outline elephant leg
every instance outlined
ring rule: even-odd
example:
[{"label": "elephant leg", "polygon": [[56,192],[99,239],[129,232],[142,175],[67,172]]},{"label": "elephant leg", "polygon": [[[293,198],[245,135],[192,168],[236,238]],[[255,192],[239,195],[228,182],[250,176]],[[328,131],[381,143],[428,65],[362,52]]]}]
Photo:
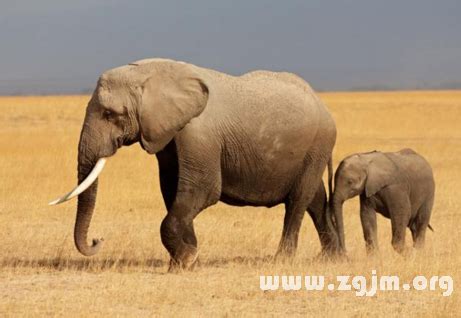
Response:
[{"label": "elephant leg", "polygon": [[366,245],[367,254],[372,254],[378,249],[377,230],[377,226],[376,211],[365,202],[361,196],[360,201],[360,216],[363,232],[364,237]]},{"label": "elephant leg", "polygon": [[392,232],[392,246],[397,252],[402,254],[405,250],[405,239],[406,229],[409,224],[411,212],[411,205],[408,196],[404,193],[399,192],[395,191],[392,196],[392,200],[387,200],[389,212],[391,220]]},{"label": "elephant leg", "polygon": [[425,243],[425,237],[427,226],[419,226],[415,229],[414,233],[412,230],[413,241],[414,245],[413,243],[414,248],[419,249],[423,248]]},{"label": "elephant leg", "polygon": [[197,189],[194,193],[198,194],[194,196],[193,194],[185,195],[178,194],[172,206],[167,215],[162,222],[160,231],[163,244],[169,253],[171,258],[170,265],[170,272],[179,269],[189,269],[195,262],[198,256],[197,241],[193,226],[193,219],[204,209],[208,206],[216,202],[210,203],[209,201],[203,200],[202,189]]},{"label": "elephant leg", "polygon": [[432,208],[433,204],[433,198],[427,201],[422,205],[418,211],[416,216],[410,227],[412,234],[413,239],[414,247],[418,249],[423,248],[425,243],[425,237],[426,231],[428,227]]},{"label": "elephant leg", "polygon": [[[173,144],[167,146],[165,150],[157,154],[159,165],[160,185],[162,194],[166,208],[170,210],[176,197],[176,195],[178,184],[178,178],[179,170],[176,152],[172,148]],[[190,244],[197,247],[197,241],[194,230],[193,222],[189,222],[191,223],[185,225],[185,228],[183,236],[183,241],[188,244]]]},{"label": "elephant leg", "polygon": [[307,210],[308,213],[312,219],[318,234],[322,249],[322,254],[327,254],[331,255],[337,252],[338,240],[335,234],[334,226],[328,213],[328,204],[325,189],[323,182],[321,182],[314,197],[309,206]]},{"label": "elephant leg", "polygon": [[289,195],[285,203],[285,209],[286,209],[282,234],[282,236],[276,256],[277,257],[293,257],[296,251],[301,224],[306,210],[313,199],[321,181],[322,174],[326,166],[326,160],[314,162],[312,159],[305,171],[300,177],[296,183],[292,191]]},{"label": "elephant leg", "polygon": [[[198,257],[197,240],[195,234],[193,223],[194,218],[203,210],[207,207],[216,203],[220,196],[220,177],[218,173],[210,173],[210,171],[219,171],[210,164],[206,165],[201,163],[200,157],[183,161],[190,162],[194,162],[196,166],[192,167],[186,166],[179,168],[175,151],[158,155],[160,170],[160,182],[162,192],[168,212],[161,225],[160,229],[162,242],[169,253],[171,258],[170,265],[170,271],[181,269],[190,269]],[[220,163],[216,159],[213,163]]]},{"label": "elephant leg", "polygon": [[183,236],[183,241],[187,244],[189,244],[195,247],[197,247],[197,239],[195,233],[194,226],[193,222],[190,222],[190,223],[186,225],[185,230]]},{"label": "elephant leg", "polygon": [[158,167],[159,165],[160,186],[165,205],[167,210],[171,209],[171,207],[176,197],[177,190],[178,184],[179,170],[177,154],[176,152],[174,143],[171,143],[166,146],[164,150],[158,153],[157,152]]},{"label": "elephant leg", "polygon": [[276,258],[282,257],[286,257],[290,258],[293,257],[296,251],[299,233],[300,228],[304,214],[305,208],[305,201],[301,202],[298,200],[286,202],[286,209],[283,228],[282,236],[277,253],[276,254]]},{"label": "elephant leg", "polygon": [[307,210],[308,213],[312,219],[317,232],[319,236],[319,238],[322,248],[322,253],[332,253],[333,247],[333,241],[332,241],[328,231],[326,230],[322,220],[323,216],[323,215],[320,214],[318,210],[315,210],[309,207]]}]

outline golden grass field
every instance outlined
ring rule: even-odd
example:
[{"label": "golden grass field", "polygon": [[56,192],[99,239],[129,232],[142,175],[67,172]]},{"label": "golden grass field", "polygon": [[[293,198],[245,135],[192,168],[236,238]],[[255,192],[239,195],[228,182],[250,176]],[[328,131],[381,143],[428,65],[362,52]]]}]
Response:
[{"label": "golden grass field", "polygon": [[[159,227],[165,211],[159,187],[156,158],[148,155],[137,145],[121,149],[108,163],[100,179],[98,201],[89,237],[105,237],[105,245],[97,256],[85,259],[73,246],[73,234],[76,200],[57,206],[47,206],[48,202],[72,188],[76,183],[77,144],[88,96],[0,97],[0,316],[19,314],[34,316],[38,314],[69,316],[150,316],[157,315],[180,316],[234,315],[255,316],[263,315],[343,316],[456,316],[461,309],[458,287],[461,277],[460,237],[461,207],[461,91],[420,91],[408,92],[324,93],[320,95],[331,111],[337,123],[338,135],[334,156],[335,167],[346,154],[377,149],[391,151],[411,147],[425,156],[434,168],[437,188],[431,223],[436,231],[427,233],[425,250],[404,258],[393,251],[390,242],[390,221],[378,216],[380,255],[372,258],[366,256],[359,216],[357,198],[345,203],[345,229],[349,260],[335,263],[316,260],[321,247],[310,217],[306,214],[302,228],[297,256],[292,264],[273,263],[264,259],[276,251],[282,228],[283,205],[271,209],[231,207],[221,203],[206,210],[196,218],[195,225],[199,242],[201,265],[192,272],[167,274],[168,256],[160,241]],[[454,280],[454,293],[449,297],[441,297],[442,291],[397,291],[379,292],[375,297],[356,297],[354,291],[286,291],[264,292],[259,289],[259,275],[283,274],[324,275],[333,282],[335,275],[363,275],[370,278],[372,268],[380,275],[399,275],[402,281],[410,281],[416,275],[451,275]],[[411,245],[411,236],[408,230],[407,245]]]}]

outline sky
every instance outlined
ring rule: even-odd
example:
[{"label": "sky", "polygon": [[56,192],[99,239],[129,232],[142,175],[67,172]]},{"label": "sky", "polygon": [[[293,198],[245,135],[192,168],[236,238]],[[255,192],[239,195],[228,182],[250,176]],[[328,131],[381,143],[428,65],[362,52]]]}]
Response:
[{"label": "sky", "polygon": [[427,0],[352,1],[236,0],[153,1],[143,0],[118,1],[86,0],[73,1],[59,0],[0,0],[0,94],[51,94],[82,93],[92,91],[100,74],[108,69],[147,57],[162,57],[180,60],[235,75],[258,69],[293,72],[303,77],[317,90],[408,89],[455,87],[461,88],[461,0]]}]

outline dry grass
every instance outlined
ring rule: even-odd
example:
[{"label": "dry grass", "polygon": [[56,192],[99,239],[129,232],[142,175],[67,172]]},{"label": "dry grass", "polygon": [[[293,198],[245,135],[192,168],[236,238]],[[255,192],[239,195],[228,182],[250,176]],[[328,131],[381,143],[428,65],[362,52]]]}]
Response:
[{"label": "dry grass", "polygon": [[[280,237],[283,215],[283,206],[271,209],[230,207],[220,203],[199,215],[195,222],[200,248],[202,266],[190,273],[166,274],[168,257],[160,241],[159,226],[165,212],[159,189],[156,159],[146,154],[137,146],[121,150],[108,164],[101,178],[97,207],[89,236],[104,236],[106,243],[100,255],[90,258],[81,257],[73,246],[72,237],[76,200],[57,207],[46,206],[48,201],[74,186],[76,179],[76,153],[80,127],[88,96],[36,97],[0,97],[0,314],[105,315],[138,316],[191,314],[195,316],[210,314],[228,315],[297,314],[303,315],[350,316],[441,316],[456,315],[460,309],[457,287],[460,276],[459,194],[461,173],[461,91],[437,92],[349,93],[326,93],[321,95],[336,119],[338,130],[335,163],[351,152],[374,150],[397,150],[403,147],[411,147],[426,156],[435,170],[437,192],[432,221],[436,233],[428,232],[426,250],[405,259],[394,253],[390,245],[390,222],[380,217],[378,226],[381,252],[380,257],[366,258],[356,199],[345,205],[346,236],[350,261],[337,263],[314,261],[320,247],[311,221],[307,214],[303,224],[298,253],[294,264],[273,264],[263,259],[275,252]],[[337,274],[364,275],[369,277],[373,268],[380,274],[395,274],[408,281],[415,275],[452,275],[455,281],[455,291],[451,297],[442,297],[439,291],[380,292],[376,297],[356,298],[353,292],[263,292],[259,290],[259,274],[322,274],[332,279]]]}]

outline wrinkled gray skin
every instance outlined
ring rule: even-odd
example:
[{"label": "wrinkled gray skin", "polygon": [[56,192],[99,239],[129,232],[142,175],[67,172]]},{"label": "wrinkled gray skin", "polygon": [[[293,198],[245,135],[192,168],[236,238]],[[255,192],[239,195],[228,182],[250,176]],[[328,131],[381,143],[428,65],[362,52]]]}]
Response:
[{"label": "wrinkled gray skin", "polygon": [[[330,158],[336,137],[335,123],[326,108],[305,81],[293,74],[258,71],[236,77],[181,62],[162,59],[147,59],[110,70],[102,75],[88,105],[79,143],[78,162],[78,180],[82,182],[99,158],[112,156],[122,146],[139,142],[144,150],[158,157],[161,189],[168,212],[161,225],[161,239],[171,257],[171,267],[189,268],[197,258],[197,242],[193,225],[194,218],[203,210],[219,201],[238,206],[274,206],[283,202],[287,207],[278,255],[291,256],[295,252],[300,226],[307,206],[320,236],[324,251],[335,251],[338,245],[335,230],[326,212],[326,196],[321,177]],[[86,256],[95,254],[101,246],[101,240],[94,240],[92,245],[87,244],[87,235],[96,199],[97,181],[79,196],[74,236],[77,249]]]},{"label": "wrinkled gray skin", "polygon": [[415,248],[420,248],[424,246],[425,234],[430,219],[434,198],[435,185],[432,170],[428,162],[421,156],[411,149],[403,149],[394,153],[385,153],[376,151],[368,153],[355,154],[347,157],[340,163],[335,174],[335,187],[332,202],[341,249],[345,252],[344,228],[343,223],[342,208],[343,202],[355,196],[360,195],[360,214],[364,237],[366,242],[367,251],[371,253],[377,249],[377,232],[376,211],[391,220],[392,232],[392,245],[397,252],[402,253],[404,249],[406,227],[410,228]]}]

